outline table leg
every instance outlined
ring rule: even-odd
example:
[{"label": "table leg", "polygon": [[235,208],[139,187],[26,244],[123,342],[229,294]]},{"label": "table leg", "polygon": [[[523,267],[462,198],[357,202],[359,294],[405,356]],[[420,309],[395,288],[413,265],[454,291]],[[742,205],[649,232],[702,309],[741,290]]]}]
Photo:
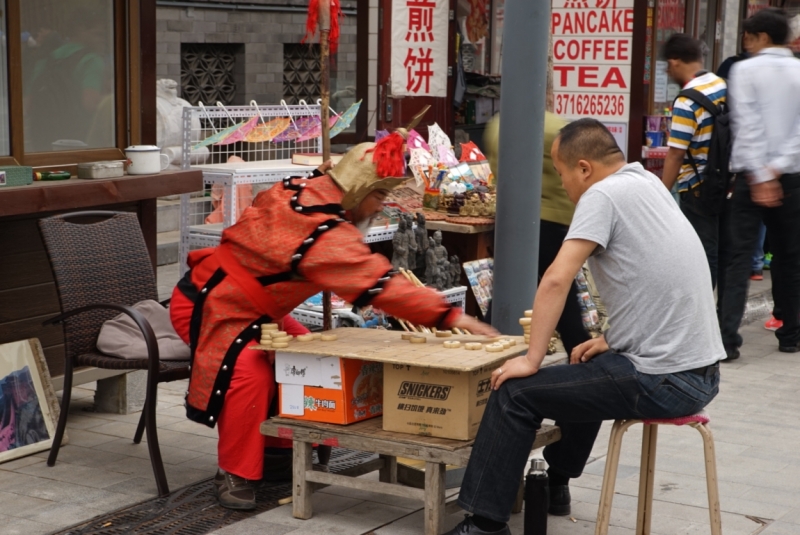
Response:
[{"label": "table leg", "polygon": [[312,515],[312,504],[311,500],[312,492],[312,485],[305,480],[305,472],[312,469],[312,445],[308,443],[295,440],[293,443],[293,517],[300,519],[309,519]]},{"label": "table leg", "polygon": [[425,535],[439,535],[443,530],[445,514],[445,491],[446,465],[442,463],[426,462],[425,477]]},{"label": "table leg", "polygon": [[389,483],[397,483],[397,461],[395,456],[383,455],[378,455],[384,462],[384,467],[380,469],[379,476],[379,481]]}]

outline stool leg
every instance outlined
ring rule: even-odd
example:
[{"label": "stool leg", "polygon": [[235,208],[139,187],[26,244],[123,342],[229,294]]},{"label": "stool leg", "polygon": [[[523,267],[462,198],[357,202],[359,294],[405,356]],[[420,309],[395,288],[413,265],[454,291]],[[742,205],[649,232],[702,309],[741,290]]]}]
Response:
[{"label": "stool leg", "polygon": [[649,535],[651,529],[656,451],[658,426],[645,424],[643,427],[642,450],[640,464],[640,480],[637,519],[636,535]]},{"label": "stool leg", "polygon": [[609,527],[610,515],[612,504],[623,436],[626,430],[632,425],[641,421],[637,420],[618,420],[614,422],[609,440],[609,446],[607,456],[596,526],[595,535],[607,535]]},{"label": "stool leg", "polygon": [[312,492],[312,485],[306,481],[305,475],[307,470],[312,470],[312,444],[294,440],[293,443],[293,517],[300,519],[309,519],[312,515],[312,504],[311,500]]},{"label": "stool leg", "polygon": [[703,439],[704,445],[704,451],[710,519],[712,535],[722,535],[720,505],[716,464],[715,447],[712,433],[707,424],[692,424],[700,433]]},{"label": "stool leg", "polygon": [[445,510],[446,472],[446,465],[442,463],[426,462],[425,475],[425,510],[424,531],[425,535],[438,535],[442,532],[444,524]]},{"label": "stool leg", "polygon": [[378,456],[384,461],[384,467],[379,470],[379,481],[389,483],[397,483],[397,458],[394,456],[384,455],[382,454]]}]

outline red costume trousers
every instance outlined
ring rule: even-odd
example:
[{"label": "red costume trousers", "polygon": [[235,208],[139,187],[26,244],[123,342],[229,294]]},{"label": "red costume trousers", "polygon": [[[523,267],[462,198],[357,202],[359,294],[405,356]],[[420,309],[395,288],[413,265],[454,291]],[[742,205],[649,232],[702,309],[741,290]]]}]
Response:
[{"label": "red costume trousers", "polygon": [[[229,388],[217,423],[218,433],[218,465],[222,470],[250,480],[262,479],[265,447],[292,448],[291,440],[263,436],[260,432],[260,424],[268,418],[270,404],[277,389],[270,352],[244,348],[238,356]],[[181,338],[189,344],[189,327],[194,304],[176,287],[170,303],[170,313],[173,326]],[[293,336],[310,332],[293,318],[287,316],[282,321],[284,330]]]}]

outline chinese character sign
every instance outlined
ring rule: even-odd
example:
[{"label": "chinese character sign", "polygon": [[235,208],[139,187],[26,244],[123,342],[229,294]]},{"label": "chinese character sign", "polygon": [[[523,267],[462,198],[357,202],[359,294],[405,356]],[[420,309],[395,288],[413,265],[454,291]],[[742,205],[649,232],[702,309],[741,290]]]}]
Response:
[{"label": "chinese character sign", "polygon": [[397,96],[422,96],[445,97],[447,89],[448,13],[448,3],[444,0],[392,0],[392,41],[391,64],[392,95]]}]

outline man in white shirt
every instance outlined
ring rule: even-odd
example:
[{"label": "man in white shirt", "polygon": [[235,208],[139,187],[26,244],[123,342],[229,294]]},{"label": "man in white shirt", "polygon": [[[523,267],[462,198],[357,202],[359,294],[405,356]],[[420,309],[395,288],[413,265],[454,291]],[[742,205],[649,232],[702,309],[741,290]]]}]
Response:
[{"label": "man in white shirt", "polygon": [[[660,180],[637,163],[627,164],[611,133],[596,119],[581,119],[563,127],[550,152],[571,202],[577,203],[570,230],[557,256],[541,280],[533,307],[528,354],[507,361],[491,375],[492,392],[475,442],[459,496],[459,506],[474,514],[450,531],[448,535],[510,535],[507,523],[537,430],[544,418],[553,418],[561,430],[561,440],[546,447],[543,454],[548,464],[551,514],[570,515],[569,478],[580,477],[603,420],[678,417],[693,414],[705,407],[719,391],[719,361],[725,358],[717,322],[709,268],[701,241]],[[571,352],[571,364],[539,368],[575,276],[587,259],[609,314],[609,327],[604,336],[584,342]]]},{"label": "man in white shirt", "polygon": [[775,317],[784,323],[776,332],[780,351],[791,353],[800,352],[800,97],[800,62],[786,45],[789,32],[788,18],[783,10],[768,8],[757,13],[744,22],[744,45],[752,57],[733,66],[729,83],[732,114],[733,144],[731,166],[737,176],[731,201],[730,256],[727,260],[726,289],[720,304],[720,324],[723,342],[728,354],[736,354],[743,341],[737,332],[744,312],[752,251],[757,239],[759,223],[763,218],[774,258],[771,266]]}]

